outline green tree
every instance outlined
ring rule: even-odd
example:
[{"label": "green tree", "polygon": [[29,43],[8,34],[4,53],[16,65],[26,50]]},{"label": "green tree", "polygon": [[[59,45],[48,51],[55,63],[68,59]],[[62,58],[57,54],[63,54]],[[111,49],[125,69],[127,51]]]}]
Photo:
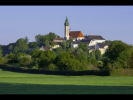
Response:
[{"label": "green tree", "polygon": [[77,56],[83,55],[87,57],[88,56],[86,52],[82,51],[84,50],[80,48],[78,48],[76,52]]},{"label": "green tree", "polygon": [[56,36],[56,34],[51,32],[47,35],[49,36],[49,40],[52,41]]},{"label": "green tree", "polygon": [[2,52],[1,45],[0,47],[0,60],[1,60],[3,55]]},{"label": "green tree", "polygon": [[93,65],[96,66],[97,66],[98,63],[96,59],[94,58],[89,58],[88,61],[88,63]]},{"label": "green tree", "polygon": [[42,68],[48,67],[47,66],[51,63],[53,63],[56,57],[56,55],[54,51],[48,50],[46,51],[40,51],[45,53],[43,53],[43,57],[42,55],[41,58],[39,62],[39,66]]},{"label": "green tree", "polygon": [[131,58],[130,60],[133,50],[133,49],[130,49],[122,51],[119,55],[119,58],[118,56],[116,61],[118,61],[122,69],[123,68],[130,68],[131,66],[130,67]]},{"label": "green tree", "polygon": [[23,57],[19,63],[21,66],[29,67],[29,66],[31,62],[31,60],[29,58],[25,57]]},{"label": "green tree", "polygon": [[60,47],[56,49],[56,55],[58,55],[63,52],[65,52],[64,48],[63,50],[61,45]]},{"label": "green tree", "polygon": [[48,47],[49,47],[49,41],[47,40],[45,40],[45,46]]},{"label": "green tree", "polygon": [[60,70],[65,69],[66,69],[67,65],[67,63],[69,60],[70,59],[75,59],[75,56],[74,55],[69,53],[70,52],[63,52],[57,56],[55,60],[55,62],[59,68]]},{"label": "green tree", "polygon": [[8,49],[11,50],[13,49],[13,46],[11,45],[10,44]]},{"label": "green tree", "polygon": [[66,42],[70,44],[74,41],[73,40],[72,38],[68,38],[70,39]]},{"label": "green tree", "polygon": [[82,55],[78,56],[77,58],[80,62],[85,61],[89,60],[88,59],[86,56]]},{"label": "green tree", "polygon": [[54,42],[51,43],[51,48],[53,48],[54,47],[56,43]]},{"label": "green tree", "polygon": [[81,69],[82,64],[81,64],[79,60],[75,59],[68,59],[68,61],[66,63],[66,70],[71,70],[80,71]]},{"label": "green tree", "polygon": [[102,58],[101,51],[97,49],[95,52],[95,56],[97,60],[97,61],[101,61]]},{"label": "green tree", "polygon": [[122,51],[127,50],[132,47],[130,47],[130,46],[125,43],[124,43],[121,41],[113,41],[110,46],[108,50],[105,54],[105,56],[106,56],[111,60],[115,61],[119,55],[120,55]]},{"label": "green tree", "polygon": [[34,50],[39,50],[40,49],[39,46],[36,46]]},{"label": "green tree", "polygon": [[19,49],[17,46],[15,46],[13,51],[14,53],[18,53]]},{"label": "green tree", "polygon": [[85,53],[87,51],[88,47],[88,45],[86,44],[84,44],[80,42],[78,46],[78,48],[81,48]]},{"label": "green tree", "polygon": [[39,44],[36,42],[29,42],[28,45],[29,48],[34,48]]},{"label": "green tree", "polygon": [[62,41],[61,44],[63,49],[66,50],[66,41]]},{"label": "green tree", "polygon": [[132,52],[131,56],[130,60],[131,58],[130,65],[132,69],[133,67],[133,52]]},{"label": "green tree", "polygon": [[36,34],[35,39],[37,43],[41,43],[41,34],[38,35],[37,36]]},{"label": "green tree", "polygon": [[39,50],[35,49],[31,51],[30,54],[32,57],[33,58],[35,59],[40,57],[39,56],[40,51],[43,51],[41,50]]},{"label": "green tree", "polygon": [[23,38],[21,38],[16,41],[16,46],[19,46],[23,44]]},{"label": "green tree", "polygon": [[23,42],[26,44],[28,44],[29,40],[27,36],[23,39]]},{"label": "green tree", "polygon": [[96,58],[95,55],[95,50],[93,50],[93,51],[89,53],[89,58]]}]

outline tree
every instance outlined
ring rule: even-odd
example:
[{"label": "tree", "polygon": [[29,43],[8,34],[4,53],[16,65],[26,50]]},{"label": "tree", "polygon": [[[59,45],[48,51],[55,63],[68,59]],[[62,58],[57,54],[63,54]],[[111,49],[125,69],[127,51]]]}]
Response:
[{"label": "tree", "polygon": [[11,45],[10,44],[8,49],[11,50],[13,49],[13,46]]},{"label": "tree", "polygon": [[54,47],[56,43],[54,42],[51,43],[51,48],[53,48]]},{"label": "tree", "polygon": [[89,58],[95,58],[95,50],[93,50],[93,51],[89,53]]},{"label": "tree", "polygon": [[38,43],[36,42],[29,42],[28,45],[29,48],[35,48],[36,47]]},{"label": "tree", "polygon": [[29,58],[25,57],[23,57],[19,63],[22,67],[23,66],[28,67],[30,65],[31,61]]},{"label": "tree", "polygon": [[27,36],[23,39],[23,40],[25,44],[28,44],[29,40]]},{"label": "tree", "polygon": [[45,40],[45,46],[48,47],[49,47],[49,41],[47,40]]},{"label": "tree", "polygon": [[36,46],[34,50],[39,50],[39,46]]},{"label": "tree", "polygon": [[66,42],[70,44],[74,41],[73,40],[72,38],[68,38],[70,39]]},{"label": "tree", "polygon": [[77,59],[81,62],[86,60],[87,62],[88,58],[86,56],[82,55],[78,56]]},{"label": "tree", "polygon": [[83,55],[87,57],[88,56],[86,52],[82,51],[84,50],[80,48],[78,48],[76,52],[77,56]]},{"label": "tree", "polygon": [[75,59],[75,56],[74,55],[69,53],[70,52],[63,52],[57,56],[55,60],[55,62],[59,68],[60,70],[65,69],[66,69],[67,65],[67,63],[69,60],[70,59]]},{"label": "tree", "polygon": [[133,51],[131,56],[130,60],[131,58],[130,65],[132,69],[133,67]]},{"label": "tree", "polygon": [[61,45],[60,47],[56,49],[56,55],[58,55],[63,52],[65,52],[64,48],[63,50]]},{"label": "tree", "polygon": [[53,63],[56,57],[56,55],[54,51],[48,50],[46,51],[40,51],[43,52],[43,56],[41,56],[41,58],[39,62],[38,63],[41,68],[47,67],[50,63]]},{"label": "tree", "polygon": [[16,41],[16,46],[19,46],[23,44],[23,38],[21,38]]},{"label": "tree", "polygon": [[62,41],[61,44],[63,49],[66,50],[66,41]]},{"label": "tree", "polygon": [[41,50],[37,50],[35,49],[31,51],[30,54],[32,57],[32,58],[37,59],[35,58],[39,58],[40,53],[39,55],[40,51],[43,51]]},{"label": "tree", "polygon": [[88,45],[86,44],[84,44],[80,42],[78,46],[78,48],[81,48],[85,53],[87,51],[88,47]]},{"label": "tree", "polygon": [[105,56],[107,56],[110,60],[115,61],[119,55],[120,55],[122,51],[127,50],[132,47],[130,47],[130,46],[125,43],[124,43],[121,41],[113,41],[110,46],[108,50],[105,54]]},{"label": "tree", "polygon": [[[25,52],[27,51],[28,46],[28,42],[29,40],[27,36],[25,38],[21,38],[16,41],[16,45],[15,48],[17,46],[18,47],[20,51]],[[17,50],[16,49],[16,51],[17,51]]]},{"label": "tree", "polygon": [[130,65],[131,59],[130,59],[133,52],[133,49],[130,49],[122,51],[119,55],[119,58],[118,56],[116,61],[118,61],[120,65],[121,68],[130,68],[131,66]]},{"label": "tree", "polygon": [[35,37],[36,42],[41,43],[41,34],[37,35]]},{"label": "tree", "polygon": [[88,63],[93,65],[96,66],[97,66],[98,63],[96,59],[94,58],[89,58],[88,61]]},{"label": "tree", "polygon": [[97,60],[97,61],[101,61],[102,58],[101,51],[97,49],[95,52],[95,56]]},{"label": "tree", "polygon": [[16,53],[19,51],[19,48],[16,46],[15,45],[13,52]]},{"label": "tree", "polygon": [[82,65],[79,60],[75,59],[68,59],[68,61],[66,63],[66,70],[71,70],[80,71],[82,66]]},{"label": "tree", "polygon": [[1,45],[0,47],[0,60],[1,60],[3,55],[2,52]]},{"label": "tree", "polygon": [[56,36],[56,34],[51,32],[47,35],[49,36],[49,40],[52,41]]}]

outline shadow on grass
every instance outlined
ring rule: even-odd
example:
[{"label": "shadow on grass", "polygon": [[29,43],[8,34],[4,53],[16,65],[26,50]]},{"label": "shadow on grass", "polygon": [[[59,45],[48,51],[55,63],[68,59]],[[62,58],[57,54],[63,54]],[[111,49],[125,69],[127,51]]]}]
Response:
[{"label": "shadow on grass", "polygon": [[133,87],[131,86],[98,86],[82,85],[49,85],[33,84],[28,84],[14,83],[10,84],[12,83],[0,83],[0,94],[133,94]]},{"label": "shadow on grass", "polygon": [[71,76],[75,76],[90,75],[105,76],[109,76],[109,71],[107,70],[95,70],[81,71],[73,71],[67,70],[55,71],[47,70],[33,69],[28,69],[16,67],[9,67],[5,65],[0,65],[0,69],[2,69],[4,71],[9,71],[23,73],[39,74],[52,75],[58,75]]}]

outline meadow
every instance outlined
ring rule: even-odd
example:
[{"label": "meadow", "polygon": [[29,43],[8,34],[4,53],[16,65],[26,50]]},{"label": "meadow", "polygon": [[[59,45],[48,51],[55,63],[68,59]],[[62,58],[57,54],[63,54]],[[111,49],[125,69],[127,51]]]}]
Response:
[{"label": "meadow", "polygon": [[92,75],[78,76],[72,76],[54,75],[36,74],[22,73],[14,72],[0,69],[0,94],[133,94],[133,77],[127,76],[124,77],[124,76],[115,77],[111,76],[96,76]]}]

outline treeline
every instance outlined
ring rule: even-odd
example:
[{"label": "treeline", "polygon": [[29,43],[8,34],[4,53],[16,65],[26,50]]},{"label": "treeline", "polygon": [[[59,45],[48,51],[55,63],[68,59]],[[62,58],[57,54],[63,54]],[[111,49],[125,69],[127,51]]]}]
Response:
[{"label": "treeline", "polygon": [[2,50],[3,57],[8,55],[8,53],[9,55],[11,51],[13,53],[16,54],[19,52],[22,52],[27,54],[31,53],[29,52],[35,49],[38,50],[40,45],[45,45],[43,46],[49,47],[50,45],[49,46],[49,41],[51,41],[56,37],[60,37],[54,33],[50,32],[49,34],[44,35],[40,35],[40,34],[35,36],[35,42],[29,42],[29,40],[27,36],[24,38],[19,38],[15,43],[11,43],[8,45],[0,45]]},{"label": "treeline", "polygon": [[[54,33],[50,32],[49,34],[45,35],[36,35],[35,38],[36,42],[27,42],[29,41],[28,37],[18,39],[15,44],[11,44],[7,46],[9,47],[0,46],[0,63],[4,63],[2,64],[9,63],[17,63],[21,66],[24,66],[30,68],[48,69],[51,70],[74,70],[78,71],[89,70],[94,70],[105,69],[109,70],[118,69],[126,69],[133,68],[133,46],[131,45],[129,45],[121,41],[106,41],[107,43],[111,43],[111,44],[107,51],[104,55],[101,55],[101,51],[99,50],[93,50],[93,51],[89,53],[89,50],[87,44],[85,44],[79,43],[78,48],[78,49],[71,47],[70,46],[73,40],[71,39],[67,41],[64,41],[62,42],[60,47],[51,51],[50,50],[44,51],[39,50],[39,45],[43,45],[42,44],[47,47],[50,47],[49,41],[51,41],[56,37],[60,37]],[[8,52],[9,53],[3,54],[6,51],[2,48],[6,48]],[[54,46],[55,45],[53,41],[53,44],[50,45]]]},{"label": "treeline", "polygon": [[61,52],[60,54],[56,55],[57,54],[53,51],[49,50],[45,51],[39,50],[32,50],[32,51],[29,56],[25,53],[19,52],[18,54],[14,54],[10,53],[7,58],[8,58],[7,64],[8,63],[19,63],[20,66],[24,66],[28,68],[37,68],[41,69],[56,70],[74,70],[78,71],[91,70],[98,70],[97,64],[97,60],[93,58],[88,59],[88,58],[82,55],[77,56],[77,55],[72,52]]}]

